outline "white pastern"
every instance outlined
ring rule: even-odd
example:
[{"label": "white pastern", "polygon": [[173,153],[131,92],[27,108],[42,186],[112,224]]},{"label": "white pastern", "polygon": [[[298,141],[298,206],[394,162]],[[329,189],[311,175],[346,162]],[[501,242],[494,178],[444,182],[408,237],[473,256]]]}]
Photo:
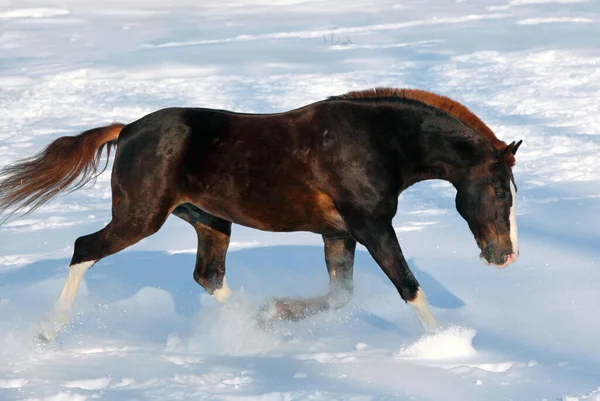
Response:
[{"label": "white pastern", "polygon": [[510,211],[510,235],[512,246],[512,251],[515,256],[515,262],[519,255],[518,234],[516,215],[517,200],[515,187],[512,181],[510,183],[510,187],[512,198],[512,205]]},{"label": "white pastern", "polygon": [[214,291],[213,294],[214,299],[218,301],[216,302],[222,303],[226,301],[230,296],[231,295],[231,291],[227,284],[226,279],[224,276],[223,280],[223,284],[221,288]]},{"label": "white pastern", "polygon": [[94,265],[95,261],[89,261],[69,266],[69,272],[59,298],[52,309],[38,322],[38,328],[42,336],[48,340],[53,340],[61,329],[68,323],[73,303],[84,274],[90,267]]},{"label": "white pastern", "polygon": [[94,265],[95,261],[90,261],[77,264],[69,266],[69,273],[62,291],[58,302],[66,302],[71,304],[74,299],[76,295],[82,278],[85,273],[88,269]]},{"label": "white pastern", "polygon": [[414,300],[408,302],[413,306],[418,317],[426,330],[433,330],[439,327],[439,326],[433,315],[430,310],[423,290],[420,287]]}]

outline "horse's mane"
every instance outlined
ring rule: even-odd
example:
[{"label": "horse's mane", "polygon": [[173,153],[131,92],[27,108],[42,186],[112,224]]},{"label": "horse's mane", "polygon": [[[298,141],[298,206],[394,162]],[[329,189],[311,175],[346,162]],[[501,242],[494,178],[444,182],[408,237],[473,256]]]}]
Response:
[{"label": "horse's mane", "polygon": [[[503,150],[507,147],[506,143],[497,138],[491,129],[464,105],[447,97],[421,90],[401,88],[392,88],[381,87],[377,88],[358,91],[352,91],[342,95],[330,97],[329,100],[371,100],[375,101],[380,100],[413,100],[442,111],[457,119],[475,131],[482,137],[489,141],[497,150]],[[508,162],[511,167],[515,164],[514,156],[510,154]]]}]

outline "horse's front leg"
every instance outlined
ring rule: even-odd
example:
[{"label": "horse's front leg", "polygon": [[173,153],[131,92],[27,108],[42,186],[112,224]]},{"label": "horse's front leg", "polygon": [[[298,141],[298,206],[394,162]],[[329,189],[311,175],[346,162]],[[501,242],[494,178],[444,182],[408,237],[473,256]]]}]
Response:
[{"label": "horse's front leg", "polygon": [[430,311],[423,291],[410,269],[403,255],[390,219],[379,221],[363,216],[345,216],[345,220],[350,232],[357,241],[365,246],[381,268],[394,285],[403,299],[414,307],[416,313],[426,330],[431,330],[437,328],[438,324]]}]

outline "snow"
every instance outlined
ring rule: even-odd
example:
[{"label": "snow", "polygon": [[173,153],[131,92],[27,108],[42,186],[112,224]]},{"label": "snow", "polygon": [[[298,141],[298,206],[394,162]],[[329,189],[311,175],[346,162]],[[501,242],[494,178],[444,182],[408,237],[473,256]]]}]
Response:
[{"label": "snow", "polygon": [[591,23],[595,21],[589,18],[575,17],[554,17],[552,18],[529,18],[517,21],[518,24],[523,25],[530,25],[550,23]]},{"label": "snow", "polygon": [[454,209],[454,189],[445,182],[420,183],[402,194],[394,225],[402,247],[443,328],[428,335],[362,246],[356,255],[355,296],[351,305],[298,322],[280,322],[266,328],[257,326],[256,315],[261,305],[273,296],[309,296],[326,293],[328,286],[320,236],[308,233],[274,234],[234,226],[226,276],[234,295],[220,306],[192,280],[197,235],[189,225],[172,217],[159,233],[98,264],[86,274],[77,299],[72,324],[49,346],[36,343],[33,325],[55,301],[64,282],[75,238],[98,230],[110,220],[110,173],[105,173],[90,187],[60,198],[24,218],[0,225],[0,400],[89,400],[93,399],[358,400],[600,400],[600,290],[600,41],[600,7],[597,1],[557,0],[372,1],[312,0],[190,1],[17,0],[0,3],[0,167],[39,151],[54,138],[115,121],[129,122],[157,109],[170,106],[203,106],[249,112],[283,111],[351,90],[379,86],[417,87],[445,94],[466,104],[505,141],[524,139],[515,166],[521,258],[502,272],[481,264],[472,234]]},{"label": "snow", "polygon": [[19,388],[25,385],[28,381],[25,379],[13,379],[11,380],[0,380],[0,388],[9,389],[15,388]]},{"label": "snow", "polygon": [[52,17],[56,16],[69,14],[68,10],[56,8],[25,8],[21,9],[16,9],[0,12],[0,19],[6,19],[29,18],[35,18]]},{"label": "snow", "polygon": [[82,380],[66,382],[61,386],[68,388],[77,388],[87,390],[101,390],[107,387],[111,382],[110,378],[101,378],[95,379]]},{"label": "snow", "polygon": [[451,327],[434,333],[428,333],[411,344],[404,345],[399,354],[402,357],[434,359],[461,358],[472,356],[477,353],[472,344],[472,341],[476,334],[476,330],[460,327]]}]

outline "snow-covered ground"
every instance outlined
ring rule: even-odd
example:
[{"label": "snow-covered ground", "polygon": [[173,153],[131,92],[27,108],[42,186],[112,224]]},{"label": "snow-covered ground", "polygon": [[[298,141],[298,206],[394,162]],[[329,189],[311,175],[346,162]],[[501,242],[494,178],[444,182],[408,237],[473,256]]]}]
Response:
[{"label": "snow-covered ground", "polygon": [[114,121],[128,122],[165,106],[203,106],[251,112],[279,112],[351,90],[379,86],[416,87],[445,94],[466,104],[506,141],[524,139],[515,171],[519,192],[520,261],[501,271],[483,265],[469,230],[454,209],[454,189],[443,182],[422,183],[402,194],[395,222],[402,246],[445,329],[424,338],[419,322],[362,247],[356,257],[356,296],[351,306],[297,323],[281,322],[266,330],[257,328],[254,313],[270,296],[315,295],[328,289],[320,237],[309,233],[271,234],[234,226],[227,279],[235,294],[227,304],[220,306],[192,280],[196,235],[188,225],[172,217],[160,232],[122,253],[103,260],[90,270],[80,291],[73,323],[50,347],[34,343],[32,325],[54,302],[64,281],[74,239],[101,228],[110,218],[109,174],[104,174],[94,186],[56,200],[33,214],[0,227],[0,400],[141,400],[145,399],[316,400],[600,400],[600,2],[579,0],[380,0],[252,0],[248,1],[192,0],[0,0],[0,167],[36,152],[55,138]]}]

